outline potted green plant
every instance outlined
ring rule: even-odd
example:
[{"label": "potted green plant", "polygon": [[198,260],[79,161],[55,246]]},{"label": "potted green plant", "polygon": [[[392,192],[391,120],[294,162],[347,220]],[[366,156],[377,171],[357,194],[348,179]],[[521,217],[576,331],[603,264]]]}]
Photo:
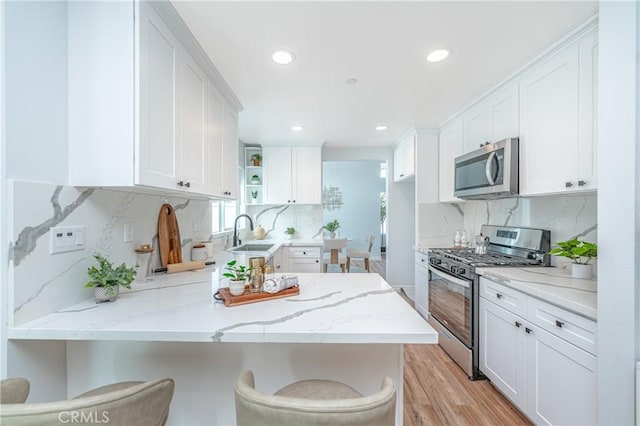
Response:
[{"label": "potted green plant", "polygon": [[335,238],[336,232],[340,227],[339,221],[336,219],[332,221],[327,223],[324,227],[330,234],[330,238]]},{"label": "potted green plant", "polygon": [[237,263],[237,260],[233,259],[227,263],[224,269],[223,276],[229,279],[229,290],[232,295],[240,295],[244,293],[246,284],[251,273],[252,268]]},{"label": "potted green plant", "polygon": [[257,174],[253,174],[251,178],[251,184],[260,184],[260,179],[258,175]]},{"label": "potted green plant", "polygon": [[590,279],[592,276],[592,264],[589,263],[590,260],[597,258],[597,244],[575,239],[555,243],[560,247],[555,248],[548,253],[550,254],[571,259],[572,263],[572,277],[577,278]]},{"label": "potted green plant", "polygon": [[253,190],[255,191],[251,191],[251,201],[252,203],[256,203],[257,202],[258,192],[257,190]]},{"label": "potted green plant", "polygon": [[296,231],[294,227],[287,227],[284,232],[287,236],[288,239],[292,239]]},{"label": "potted green plant", "polygon": [[261,166],[262,155],[260,153],[256,153],[251,156],[251,159],[253,166],[257,166],[255,167]]},{"label": "potted green plant", "polygon": [[89,288],[93,287],[95,297],[98,302],[113,301],[117,298],[120,286],[130,289],[131,285],[136,276],[137,265],[133,267],[127,267],[124,262],[119,266],[114,268],[113,264],[106,258],[99,254],[94,254],[94,258],[98,261],[99,266],[89,266],[88,273],[90,279],[84,286]]}]

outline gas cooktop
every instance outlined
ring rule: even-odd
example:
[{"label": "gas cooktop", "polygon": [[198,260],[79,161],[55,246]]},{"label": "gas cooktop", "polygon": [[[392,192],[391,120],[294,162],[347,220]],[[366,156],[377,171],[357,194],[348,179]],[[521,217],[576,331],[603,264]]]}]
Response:
[{"label": "gas cooktop", "polygon": [[489,252],[485,254],[479,254],[475,253],[474,249],[464,248],[438,248],[430,250],[430,253],[446,258],[477,267],[502,266],[533,266],[541,264],[540,260],[507,255],[497,252]]}]

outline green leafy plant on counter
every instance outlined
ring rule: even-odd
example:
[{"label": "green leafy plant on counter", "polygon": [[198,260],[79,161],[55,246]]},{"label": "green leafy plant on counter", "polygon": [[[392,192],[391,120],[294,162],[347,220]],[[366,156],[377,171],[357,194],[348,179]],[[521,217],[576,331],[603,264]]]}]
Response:
[{"label": "green leafy plant on counter", "polygon": [[284,232],[285,232],[285,234],[291,235],[295,234],[296,231],[294,227],[287,227]]},{"label": "green leafy plant on counter", "polygon": [[252,268],[242,265],[238,264],[236,260],[230,260],[226,265],[224,269],[226,272],[223,273],[223,276],[233,281],[246,281],[250,277]]},{"label": "green leafy plant on counter", "polygon": [[111,293],[115,294],[116,288],[120,286],[130,289],[131,285],[136,276],[137,265],[133,267],[127,267],[124,262],[119,266],[114,268],[112,262],[100,254],[96,254],[93,256],[98,262],[100,266],[89,266],[88,273],[90,279],[85,285],[85,287],[103,287]]},{"label": "green leafy plant on counter", "polygon": [[327,223],[324,227],[328,232],[336,232],[340,227],[339,221],[337,219]]},{"label": "green leafy plant on counter", "polygon": [[556,243],[559,247],[555,248],[549,252],[549,254],[569,258],[574,264],[588,264],[590,260],[597,257],[597,244],[578,240],[576,239]]}]

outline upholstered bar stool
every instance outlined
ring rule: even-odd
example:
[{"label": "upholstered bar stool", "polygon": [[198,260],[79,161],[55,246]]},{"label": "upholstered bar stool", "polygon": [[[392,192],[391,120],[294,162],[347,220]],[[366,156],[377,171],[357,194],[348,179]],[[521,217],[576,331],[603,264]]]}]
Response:
[{"label": "upholstered bar stool", "polygon": [[102,423],[114,425],[141,426],[160,426],[166,423],[174,390],[174,380],[167,378],[144,382],[124,382],[112,384],[95,389],[70,400],[41,403],[3,403],[0,408],[0,425],[5,426],[46,426],[65,423],[84,424],[91,424]]},{"label": "upholstered bar stool", "polygon": [[304,380],[285,386],[273,395],[260,392],[256,388],[252,371],[246,371],[240,375],[235,384],[236,418],[237,426],[288,426],[299,425],[328,426],[352,426],[393,425],[395,421],[396,390],[393,381],[387,377],[383,379],[380,392],[365,397],[348,385],[330,380]]}]

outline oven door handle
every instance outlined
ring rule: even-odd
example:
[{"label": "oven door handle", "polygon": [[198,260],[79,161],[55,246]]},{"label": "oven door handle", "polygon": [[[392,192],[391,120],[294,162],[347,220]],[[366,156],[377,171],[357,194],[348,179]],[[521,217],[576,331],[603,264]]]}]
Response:
[{"label": "oven door handle", "polygon": [[436,269],[431,266],[428,266],[429,271],[433,272],[432,273],[443,277],[449,281],[466,288],[470,288],[470,282],[451,276],[450,275]]}]

